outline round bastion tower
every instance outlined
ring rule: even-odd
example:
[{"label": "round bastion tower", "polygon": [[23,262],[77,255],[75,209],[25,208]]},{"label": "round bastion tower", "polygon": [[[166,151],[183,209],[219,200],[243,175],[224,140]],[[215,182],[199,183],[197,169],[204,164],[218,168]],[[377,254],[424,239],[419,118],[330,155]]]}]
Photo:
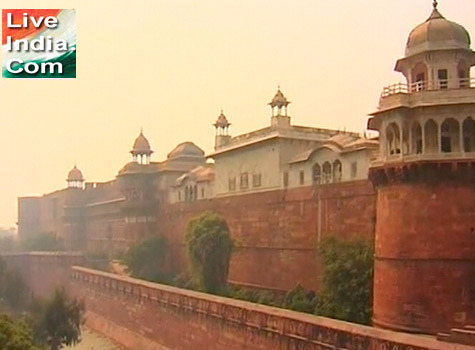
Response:
[{"label": "round bastion tower", "polygon": [[406,77],[407,83],[394,85],[383,89],[378,109],[368,121],[368,128],[380,131],[380,150],[370,169],[370,177],[377,191],[377,208],[373,322],[375,326],[397,330],[433,334],[466,324],[475,324],[475,78],[470,78],[470,68],[475,65],[475,53],[471,50],[469,33],[460,25],[445,19],[439,11],[436,0],[429,18],[410,33],[404,58],[398,60],[395,69]]}]

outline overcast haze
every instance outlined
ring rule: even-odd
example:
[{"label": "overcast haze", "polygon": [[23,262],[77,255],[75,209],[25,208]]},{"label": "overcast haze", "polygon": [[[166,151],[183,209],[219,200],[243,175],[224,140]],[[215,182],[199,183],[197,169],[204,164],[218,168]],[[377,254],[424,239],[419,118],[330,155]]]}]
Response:
[{"label": "overcast haze", "polygon": [[[78,79],[72,80],[0,79],[0,148],[3,152],[0,179],[0,226],[12,226],[16,220],[17,196],[38,195],[64,187],[67,173],[76,162],[88,181],[110,180],[130,158],[131,145],[142,127],[155,152],[153,160],[161,160],[179,141],[193,141],[207,152],[212,149],[214,134],[212,125],[222,108],[232,123],[231,133],[235,135],[270,125],[270,110],[267,105],[279,84],[291,102],[289,109],[294,124],[318,127],[347,129],[360,132],[364,130],[368,113],[375,110],[382,87],[402,79],[393,69],[395,61],[402,56],[409,31],[429,17],[432,0],[343,0],[339,1],[303,0],[194,0],[161,0],[42,1],[1,0],[2,8],[77,8]],[[444,16],[463,25],[471,34],[475,33],[475,0],[440,0],[439,9]]]}]

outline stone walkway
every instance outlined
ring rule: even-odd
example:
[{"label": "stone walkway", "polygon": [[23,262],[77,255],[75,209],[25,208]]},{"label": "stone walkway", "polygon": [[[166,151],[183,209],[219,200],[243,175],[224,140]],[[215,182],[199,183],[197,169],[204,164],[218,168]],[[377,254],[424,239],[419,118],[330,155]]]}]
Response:
[{"label": "stone walkway", "polygon": [[64,348],[71,350],[128,350],[115,344],[107,338],[99,334],[93,332],[85,328],[82,333],[84,339],[80,343],[75,346]]}]

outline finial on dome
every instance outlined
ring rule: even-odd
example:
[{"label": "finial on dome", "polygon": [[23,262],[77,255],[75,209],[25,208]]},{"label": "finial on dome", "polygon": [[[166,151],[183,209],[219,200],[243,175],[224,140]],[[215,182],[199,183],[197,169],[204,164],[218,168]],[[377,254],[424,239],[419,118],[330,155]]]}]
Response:
[{"label": "finial on dome", "polygon": [[431,14],[427,20],[426,22],[430,21],[434,19],[442,19],[445,17],[439,12],[438,7],[438,2],[439,1],[435,0],[433,2],[433,9]]}]

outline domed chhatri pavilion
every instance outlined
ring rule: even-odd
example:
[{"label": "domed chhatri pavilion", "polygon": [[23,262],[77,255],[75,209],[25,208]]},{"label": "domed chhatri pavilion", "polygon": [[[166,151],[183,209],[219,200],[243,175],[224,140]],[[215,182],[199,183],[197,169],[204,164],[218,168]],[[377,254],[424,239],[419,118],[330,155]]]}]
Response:
[{"label": "domed chhatri pavilion", "polygon": [[130,152],[133,156],[133,161],[137,161],[141,164],[149,164],[150,162],[150,158],[153,152],[151,148],[150,144],[148,140],[143,134],[143,130],[142,129],[139,135],[134,142],[132,150]]},{"label": "domed chhatri pavilion", "polygon": [[475,81],[470,76],[470,68],[475,65],[475,54],[470,47],[470,36],[463,26],[445,19],[434,2],[432,13],[426,21],[415,28],[409,35],[404,58],[398,60],[395,69],[406,77],[407,83],[394,85],[384,89],[378,109],[368,123],[369,129],[379,130],[380,136],[379,155],[370,166],[370,177],[377,190],[376,217],[376,242],[373,321],[375,325],[405,331],[431,333],[448,329],[451,325],[475,322],[475,207],[475,118]]},{"label": "domed chhatri pavilion", "polygon": [[81,188],[82,188],[85,180],[84,179],[82,172],[78,169],[76,165],[75,165],[73,169],[68,173],[67,181],[68,185],[68,187]]}]

